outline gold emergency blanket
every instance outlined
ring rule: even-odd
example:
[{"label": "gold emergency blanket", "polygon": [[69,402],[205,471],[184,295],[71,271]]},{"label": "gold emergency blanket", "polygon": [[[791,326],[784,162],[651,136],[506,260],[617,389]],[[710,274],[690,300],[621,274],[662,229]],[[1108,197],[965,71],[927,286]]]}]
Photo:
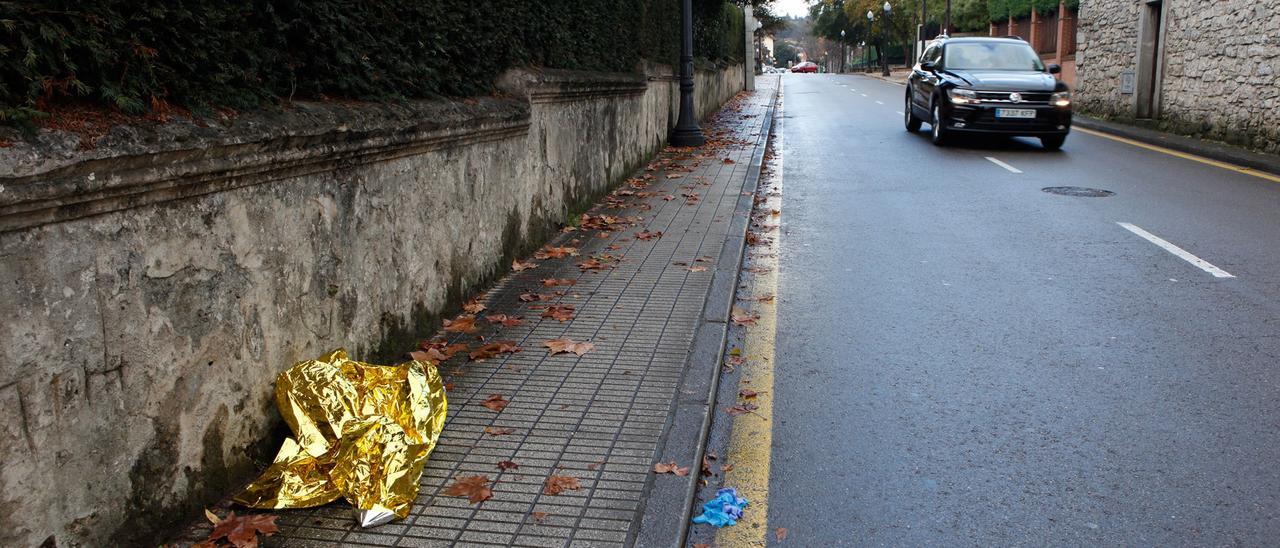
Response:
[{"label": "gold emergency blanket", "polygon": [[435,365],[417,360],[394,366],[381,366],[351,361],[344,349],[337,349],[318,359],[299,363],[280,375],[275,383],[278,409],[295,436],[285,440],[274,461],[261,476],[235,498],[236,503],[259,509],[304,508],[330,503],[341,496],[357,508],[360,525],[367,527],[406,517],[418,492],[420,475],[444,425],[447,405],[444,387]]}]

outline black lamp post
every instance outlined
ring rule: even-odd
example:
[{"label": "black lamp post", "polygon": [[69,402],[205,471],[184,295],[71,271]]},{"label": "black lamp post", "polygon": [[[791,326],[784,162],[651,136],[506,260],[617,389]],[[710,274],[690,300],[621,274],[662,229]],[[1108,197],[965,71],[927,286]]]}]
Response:
[{"label": "black lamp post", "polygon": [[864,53],[864,72],[869,71],[869,51],[866,46],[866,41],[860,42],[860,47]]},{"label": "black lamp post", "polygon": [[882,48],[886,48],[882,55],[883,65],[882,76],[890,76],[889,61],[887,56],[888,34],[888,29],[889,17],[891,13],[891,6],[888,0],[886,0],[883,6],[885,16],[882,21],[883,41]]},{"label": "black lamp post", "polygon": [[845,45],[846,47],[845,40],[846,33],[845,29],[840,31],[841,41],[841,54],[842,52],[840,63],[840,73],[845,73],[845,63],[847,56],[846,57]]},{"label": "black lamp post", "polygon": [[[871,32],[871,27],[874,22],[874,13],[870,10],[867,11],[868,27],[868,36],[869,40],[872,37]],[[869,49],[868,48],[868,58],[867,62],[864,67],[865,73],[871,73],[869,53]],[[880,54],[883,54],[882,50]]]},{"label": "black lamp post", "polygon": [[678,121],[671,133],[669,141],[672,146],[683,147],[699,146],[705,143],[705,138],[698,124],[694,111],[694,98],[693,61],[692,0],[682,0],[682,36],[680,64],[680,108]]}]

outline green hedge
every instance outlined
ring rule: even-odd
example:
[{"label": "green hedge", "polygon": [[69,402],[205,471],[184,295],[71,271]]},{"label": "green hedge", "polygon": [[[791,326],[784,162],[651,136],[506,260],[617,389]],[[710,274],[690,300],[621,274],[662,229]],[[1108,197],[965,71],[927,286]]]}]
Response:
[{"label": "green hedge", "polygon": [[[248,108],[281,98],[313,98],[323,96],[364,99],[386,99],[474,95],[490,92],[495,77],[506,68],[528,65],[606,71],[634,71],[642,58],[675,65],[678,56],[679,3],[672,0],[541,0],[537,1],[479,0],[464,2],[437,0],[45,0],[37,2],[0,1],[0,121],[28,121],[52,105],[72,98],[107,104],[135,114],[166,103],[203,111],[214,106]],[[742,59],[742,11],[725,0],[696,0],[695,54],[717,63]]]},{"label": "green hedge", "polygon": [[[1030,16],[1033,9],[1040,15],[1050,15],[1058,10],[1059,0],[986,0],[991,22],[1004,22],[1011,16],[1016,19]],[[1079,0],[1065,0],[1066,7],[1073,9],[1079,7]]]}]

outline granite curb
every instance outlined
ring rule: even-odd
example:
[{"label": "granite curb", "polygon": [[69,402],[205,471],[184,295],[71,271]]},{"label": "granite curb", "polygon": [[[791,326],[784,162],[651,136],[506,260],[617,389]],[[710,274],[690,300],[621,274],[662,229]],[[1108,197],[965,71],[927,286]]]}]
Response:
[{"label": "granite curb", "polygon": [[691,519],[702,457],[713,414],[721,369],[720,365],[728,335],[729,319],[746,245],[745,240],[755,193],[760,177],[781,85],[780,80],[773,89],[740,196],[723,246],[717,260],[712,281],[686,365],[685,374],[676,396],[675,406],[660,440],[655,462],[674,462],[689,466],[691,473],[680,481],[656,482],[651,475],[642,498],[638,531],[633,543],[637,547],[683,546]]}]

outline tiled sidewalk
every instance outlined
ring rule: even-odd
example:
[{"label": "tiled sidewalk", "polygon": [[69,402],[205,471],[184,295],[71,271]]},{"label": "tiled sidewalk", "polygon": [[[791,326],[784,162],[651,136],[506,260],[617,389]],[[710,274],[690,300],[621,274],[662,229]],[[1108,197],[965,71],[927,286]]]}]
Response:
[{"label": "tiled sidewalk", "polygon": [[[479,300],[488,308],[477,316],[478,334],[451,336],[449,341],[478,345],[477,335],[491,341],[514,341],[523,351],[470,363],[463,351],[440,367],[449,385],[449,420],[424,472],[421,492],[410,518],[364,531],[354,524],[350,506],[343,501],[320,508],[279,512],[281,531],[267,545],[301,546],[358,545],[394,546],[508,545],[525,546],[621,546],[633,541],[647,481],[681,379],[718,256],[743,191],[752,154],[764,143],[759,133],[776,85],[776,78],[760,78],[757,92],[738,96],[704,127],[713,142],[700,149],[667,151],[589,213],[636,220],[612,231],[582,228],[562,234],[549,245],[577,247],[581,256],[536,261],[537,267],[509,275]],[[492,480],[492,498],[478,504],[442,493],[455,479],[482,474]],[[573,354],[548,355],[542,342],[563,337],[594,343],[594,349],[580,357]],[[576,477],[582,488],[557,495],[543,494],[544,481],[551,475]],[[545,307],[556,304],[574,305],[574,318],[565,322],[539,317]],[[523,317],[522,325],[501,328],[480,318],[497,314]],[[511,402],[498,413],[481,404],[494,393]],[[609,266],[601,271],[577,266],[592,257]],[[576,284],[545,287],[541,279],[571,278]],[[521,294],[549,294],[552,300],[523,302]],[[498,461],[513,461],[519,468],[500,471]],[[647,240],[635,236],[644,231],[663,234]]]}]

